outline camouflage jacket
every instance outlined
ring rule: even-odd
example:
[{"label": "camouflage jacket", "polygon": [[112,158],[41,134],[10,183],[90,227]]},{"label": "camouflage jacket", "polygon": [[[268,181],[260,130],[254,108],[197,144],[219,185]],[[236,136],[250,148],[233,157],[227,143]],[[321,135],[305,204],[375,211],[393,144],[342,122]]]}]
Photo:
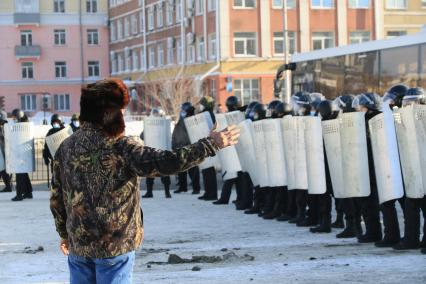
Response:
[{"label": "camouflage jacket", "polygon": [[56,152],[53,164],[53,182],[51,190],[50,207],[55,220],[56,229],[62,239],[68,239],[70,252],[79,256],[97,258],[107,258],[123,254],[136,249],[141,245],[143,237],[143,216],[140,204],[139,181],[141,176],[150,177],[173,174],[190,168],[202,162],[206,157],[213,156],[219,149],[210,138],[205,138],[194,144],[172,151],[162,151],[146,147],[138,140],[128,137],[123,137],[115,139],[106,138],[99,129],[90,124],[84,124],[81,129],[65,140]]}]

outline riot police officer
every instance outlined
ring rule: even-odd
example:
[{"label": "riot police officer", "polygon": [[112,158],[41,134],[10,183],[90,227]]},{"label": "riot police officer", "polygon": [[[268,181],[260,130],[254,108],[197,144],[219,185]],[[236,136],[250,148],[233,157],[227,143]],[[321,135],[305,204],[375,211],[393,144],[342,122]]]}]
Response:
[{"label": "riot police officer", "polygon": [[[17,173],[16,176],[16,196],[11,200],[14,201],[21,201],[24,199],[31,199],[33,198],[32,191],[33,191],[31,182],[28,173]],[[13,120],[17,123],[20,123],[29,122],[29,120],[25,113],[22,110],[18,109],[14,109],[12,112],[12,116]]]},{"label": "riot police officer", "polygon": [[[2,151],[3,159],[5,159],[5,147],[4,128],[4,124],[8,122],[7,119],[7,113],[4,111],[0,111],[0,151]],[[12,188],[11,175],[8,174],[5,169],[1,171],[0,172],[0,176],[5,184],[5,188],[2,190],[0,192],[12,192]]]},{"label": "riot police officer", "polygon": [[70,125],[74,133],[76,131],[80,128],[79,114],[75,113],[74,113],[71,118],[71,122]]},{"label": "riot police officer", "polygon": [[[216,200],[218,196],[217,191],[217,183],[216,170],[214,166],[202,170],[203,182],[205,193],[198,198],[201,200],[211,201]],[[207,112],[210,114],[213,124],[217,123],[216,122],[214,111],[215,102],[213,98],[209,96],[203,96],[199,102],[199,112]]]},{"label": "riot police officer", "polygon": [[367,135],[367,144],[368,158],[370,181],[370,195],[366,197],[361,197],[355,198],[355,204],[361,212],[362,215],[365,222],[366,234],[358,236],[358,242],[362,243],[375,242],[382,240],[382,232],[380,220],[378,194],[377,185],[375,172],[373,155],[368,124],[369,120],[381,112],[379,111],[380,105],[380,98],[377,94],[371,93],[365,93],[357,96],[354,100],[352,105],[357,111],[365,113],[365,119]]},{"label": "riot police officer", "polygon": [[[172,149],[174,150],[191,144],[184,122],[185,118],[193,116],[195,113],[195,109],[190,102],[186,102],[181,105],[181,110],[179,115],[179,119],[173,131],[172,136]],[[178,173],[178,189],[173,192],[176,193],[187,192],[187,176],[188,174],[192,182],[192,186],[193,190],[192,194],[200,194],[200,174],[198,166],[192,168],[187,171]]]},{"label": "riot police officer", "polygon": [[[170,189],[171,181],[170,176],[163,176],[160,178],[164,187],[165,193],[166,198],[171,198]],[[146,198],[152,198],[153,196],[153,192],[154,178],[147,177],[146,180],[147,192],[141,197]],[[153,108],[150,115],[153,116],[157,117],[161,117],[165,115],[164,111],[160,108]],[[142,131],[141,135],[141,139],[144,139],[144,134]]]},{"label": "riot police officer", "polygon": [[392,110],[394,107],[401,108],[402,104],[403,97],[405,96],[408,90],[407,86],[406,86],[402,84],[398,84],[390,88],[385,94],[383,98],[383,101],[389,100],[389,106],[390,106]]},{"label": "riot police officer", "polygon": [[[397,244],[393,246],[394,249],[399,250],[417,249],[422,248],[422,253],[426,253],[426,220],[423,226],[423,238],[421,242],[419,241],[420,235],[420,212],[422,212],[424,221],[426,218],[426,195],[422,198],[411,198],[406,196],[405,200],[404,221],[405,221],[404,236],[402,240]],[[412,88],[408,89],[406,95],[402,99],[402,108],[413,104],[426,104],[426,94],[423,88]]]},{"label": "riot police officer", "polygon": [[[47,137],[65,128],[62,117],[61,116],[57,114],[53,114],[51,117],[51,121],[50,122],[52,127],[45,136]],[[46,165],[48,167],[50,163],[50,165],[52,169],[52,164],[53,158],[48,147],[46,141],[43,150],[43,158]]]},{"label": "riot police officer", "polygon": [[[250,199],[252,189],[251,180],[248,173],[241,171],[237,173],[237,177],[232,179],[224,180],[220,198],[216,201],[212,203],[216,205],[228,204],[231,194],[232,187],[235,185],[236,186],[237,198],[235,202],[237,210],[242,210],[251,208],[252,201]],[[229,96],[226,101],[226,105],[228,112],[237,111],[241,111],[241,105],[239,99],[235,96]]]}]

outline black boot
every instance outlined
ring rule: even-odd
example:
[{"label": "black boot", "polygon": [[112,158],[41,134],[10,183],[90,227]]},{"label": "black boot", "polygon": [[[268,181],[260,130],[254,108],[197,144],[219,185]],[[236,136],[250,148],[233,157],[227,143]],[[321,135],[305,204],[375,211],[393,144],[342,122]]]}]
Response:
[{"label": "black boot", "polygon": [[285,193],[283,188],[279,187],[274,190],[276,191],[275,198],[275,203],[273,209],[270,213],[264,215],[263,218],[267,220],[274,219],[280,216],[283,211],[285,199],[284,201],[284,195]]},{"label": "black boot", "polygon": [[235,183],[235,179],[231,179],[229,180],[225,180],[223,184],[220,198],[217,201],[213,202],[213,204],[218,205],[224,205],[229,203],[229,200],[230,198],[233,185]]},{"label": "black boot", "polygon": [[295,216],[289,215],[286,213],[283,214],[276,218],[277,221],[284,222],[288,221],[294,218],[295,218]]},{"label": "black boot", "polygon": [[303,222],[306,218],[306,209],[304,208],[299,209],[298,207],[298,212],[296,216],[288,221],[291,224],[297,224]]},{"label": "black boot", "polygon": [[336,216],[336,220],[331,225],[332,228],[344,228],[343,213],[344,212],[338,212]]},{"label": "black boot", "polygon": [[24,199],[23,196],[19,195],[17,195],[10,200],[12,201],[22,201]]},{"label": "black boot", "polygon": [[426,254],[426,248],[422,248],[424,249],[421,249],[421,253],[424,254]]},{"label": "black boot", "polygon": [[5,188],[0,191],[0,193],[8,192],[12,192],[12,188],[11,187],[7,187],[7,185]]},{"label": "black boot", "polygon": [[170,185],[165,185],[165,197],[167,198],[171,198],[170,189]]},{"label": "black boot", "polygon": [[311,228],[310,227],[310,232],[315,233],[330,233],[331,231],[331,215],[327,214],[324,214],[320,219],[320,223],[317,227]]},{"label": "black boot", "polygon": [[266,215],[267,215],[272,212],[274,208],[276,195],[277,193],[275,189],[273,188],[267,188],[266,193],[265,205],[262,208],[262,213],[258,215],[260,216],[258,217],[262,217]]},{"label": "black boot", "polygon": [[393,246],[392,248],[396,250],[413,250],[418,249],[420,248],[419,243],[415,243],[414,241],[407,241],[406,239],[402,239],[399,243]]},{"label": "black boot", "polygon": [[347,218],[346,221],[346,228],[340,233],[336,235],[336,238],[353,238],[357,237],[358,234],[362,233],[362,230],[360,222],[355,222],[353,218]]},{"label": "black boot", "polygon": [[391,247],[398,244],[400,241],[400,232],[399,227],[398,218],[395,206],[395,200],[391,200],[383,203],[380,207],[382,212],[383,218],[384,232],[384,236],[383,240],[376,242],[375,245],[377,247]]},{"label": "black boot", "polygon": [[236,209],[239,210],[243,210],[252,208],[253,204],[253,185],[250,177],[248,173],[244,172],[240,174],[239,174],[237,178],[237,182],[236,184],[237,188],[242,188],[240,189],[241,193],[241,201],[237,203],[236,204]]},{"label": "black boot", "polygon": [[141,197],[145,198],[153,198],[152,188],[151,190],[148,189],[146,193],[144,193],[146,194]]},{"label": "black boot", "polygon": [[258,214],[260,211],[260,204],[261,194],[260,189],[259,187],[255,187],[254,192],[254,199],[253,206],[249,209],[244,212],[246,214]]}]

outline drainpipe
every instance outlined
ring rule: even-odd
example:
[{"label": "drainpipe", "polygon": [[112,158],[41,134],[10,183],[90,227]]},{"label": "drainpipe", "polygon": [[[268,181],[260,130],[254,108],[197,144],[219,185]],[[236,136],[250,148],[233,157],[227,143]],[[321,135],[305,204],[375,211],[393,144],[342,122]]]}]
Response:
[{"label": "drainpipe", "polygon": [[146,38],[147,40],[146,33],[146,21],[145,10],[146,6],[145,4],[145,0],[142,0],[142,8],[143,14],[142,12],[143,18],[143,24],[144,22],[143,28],[144,26],[143,35],[143,39],[144,43],[143,47],[144,53],[144,57],[142,58],[144,65],[144,73],[148,72],[147,71],[147,50],[147,45]]},{"label": "drainpipe", "polygon": [[186,17],[187,13],[185,13],[186,9],[186,2],[185,0],[181,0],[181,38],[182,56],[182,65],[186,65],[186,46],[185,29],[185,25],[184,21]]},{"label": "drainpipe", "polygon": [[80,69],[81,75],[81,85],[83,85],[85,81],[84,76],[84,56],[83,52],[84,48],[83,44],[83,32],[82,13],[82,0],[79,0],[79,25],[80,49],[80,59],[81,71]]}]

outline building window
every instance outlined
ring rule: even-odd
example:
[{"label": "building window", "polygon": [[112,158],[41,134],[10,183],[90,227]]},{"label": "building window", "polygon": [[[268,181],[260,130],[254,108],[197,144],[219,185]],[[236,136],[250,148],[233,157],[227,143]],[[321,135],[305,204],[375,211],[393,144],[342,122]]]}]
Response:
[{"label": "building window", "polygon": [[146,67],[146,62],[145,51],[143,47],[140,52],[141,70],[144,70]]},{"label": "building window", "polygon": [[86,12],[89,13],[96,13],[97,11],[97,0],[86,0]]},{"label": "building window", "polygon": [[234,52],[235,56],[256,56],[257,52],[257,44],[256,33],[245,32],[241,32],[239,33],[234,33]]},{"label": "building window", "polygon": [[130,72],[131,68],[132,60],[132,50],[129,50],[126,46],[125,51],[125,70],[126,72]]},{"label": "building window", "polygon": [[175,39],[171,37],[168,38],[167,51],[167,64],[169,64],[169,65],[174,63],[174,55]]},{"label": "building window", "polygon": [[313,50],[323,49],[328,48],[334,47],[334,36],[333,32],[315,32],[313,33],[312,34],[312,44]]},{"label": "building window", "polygon": [[[279,56],[283,56],[284,54],[284,40],[283,33],[281,32],[274,32],[273,43],[274,41],[274,55]],[[296,52],[296,33],[293,31],[288,31],[287,33],[288,39],[288,43],[289,53],[292,54]]]},{"label": "building window", "polygon": [[157,5],[157,26],[158,28],[163,27],[163,2],[161,2],[161,3]]},{"label": "building window", "polygon": [[131,17],[131,26],[132,34],[137,34],[138,32],[138,21],[136,13],[135,15],[134,13]]},{"label": "building window", "polygon": [[34,111],[37,109],[36,98],[37,98],[36,95],[32,94],[24,94],[26,95],[21,95],[20,100],[21,98],[21,109],[24,111]]},{"label": "building window", "polygon": [[[15,0],[15,12],[18,13],[39,13],[39,0]],[[6,1],[1,1],[4,2]]]},{"label": "building window", "polygon": [[240,100],[243,105],[247,104],[251,101],[255,100],[259,100],[259,80],[257,79],[244,79],[240,80],[234,80],[234,95],[240,98]]},{"label": "building window", "polygon": [[216,48],[217,50],[216,41],[216,34],[213,34],[209,35],[209,44],[208,42],[209,58],[211,60],[215,60],[216,58]]},{"label": "building window", "polygon": [[22,79],[33,79],[34,77],[34,67],[32,62],[23,62],[22,61],[21,66]]},{"label": "building window", "polygon": [[[274,9],[282,9],[283,7],[283,0],[273,0],[272,5]],[[296,1],[294,0],[286,0],[287,8],[288,9],[292,9],[296,7]]]},{"label": "building window", "polygon": [[54,13],[65,13],[65,0],[53,0],[54,8]]},{"label": "building window", "polygon": [[70,95],[68,94],[55,94],[54,97],[54,106],[55,110],[60,111],[69,111],[70,109]]},{"label": "building window", "polygon": [[188,45],[187,48],[187,62],[190,63],[194,63],[195,57],[195,46],[193,45]]},{"label": "building window", "polygon": [[149,6],[148,13],[148,28],[150,31],[154,30],[154,9],[152,5],[150,8]]},{"label": "building window", "polygon": [[370,32],[366,31],[358,31],[354,32],[350,32],[350,36],[349,40],[350,44],[355,44],[369,41],[370,39]]},{"label": "building window", "polygon": [[154,47],[150,47],[149,50],[149,68],[154,68],[155,66],[155,52]]},{"label": "building window", "polygon": [[389,9],[406,9],[407,7],[407,1],[405,0],[386,0],[386,8]]},{"label": "building window", "polygon": [[88,29],[87,32],[87,37],[88,45],[98,45],[99,43],[99,34],[97,29]]},{"label": "building window", "polygon": [[55,62],[55,77],[58,78],[66,78],[67,74],[67,69],[66,62],[62,61],[58,62]]},{"label": "building window", "polygon": [[117,22],[117,39],[119,39],[119,40],[123,38],[123,30],[122,23],[121,19],[118,19]]},{"label": "building window", "polygon": [[30,30],[24,30],[20,32],[21,40],[21,46],[31,46],[32,44],[32,31]]},{"label": "building window", "polygon": [[167,5],[167,13],[166,11],[167,17],[167,25],[169,25],[169,26],[173,24],[173,3],[172,3],[169,1]]},{"label": "building window", "polygon": [[176,0],[176,22],[179,23],[181,22],[182,18],[182,3],[181,1],[183,0]]},{"label": "building window", "polygon": [[177,62],[178,64],[182,64],[183,62],[183,58],[182,41],[179,39],[178,38],[176,42],[177,50]]},{"label": "building window", "polygon": [[211,81],[210,79],[210,96],[215,99],[216,99],[216,94],[217,90],[216,92],[217,89],[216,84],[216,80],[212,79]]},{"label": "building window", "polygon": [[140,28],[140,33],[143,33],[145,30],[145,24],[144,13],[142,10],[139,14]]},{"label": "building window", "polygon": [[205,61],[205,44],[204,39],[205,38],[201,37],[197,40],[197,46],[198,52],[197,50],[198,56],[198,61],[203,62]]},{"label": "building window", "polygon": [[138,50],[133,50],[132,54],[133,58],[132,63],[133,71],[137,71],[139,68],[139,52],[136,51]]},{"label": "building window", "polygon": [[117,72],[117,57],[115,53],[113,51],[110,57],[111,64],[111,68],[112,74],[116,74]]},{"label": "building window", "polygon": [[403,36],[407,35],[407,31],[387,31],[387,38],[391,38],[396,37]]},{"label": "building window", "polygon": [[202,15],[204,12],[204,0],[196,0],[195,7],[196,11],[196,15]]},{"label": "building window", "polygon": [[130,35],[130,19],[127,17],[125,17],[124,20],[124,35],[125,37],[129,37]]},{"label": "building window", "polygon": [[54,32],[54,44],[57,45],[65,45],[66,43],[66,31],[63,29],[55,29]]},{"label": "building window", "polygon": [[255,8],[256,6],[256,0],[234,0],[233,3],[234,8]]},{"label": "building window", "polygon": [[110,35],[111,41],[115,41],[116,39],[116,27],[115,22],[111,21],[110,24]]},{"label": "building window", "polygon": [[369,8],[370,2],[369,0],[349,0],[349,8],[355,9],[362,8]]},{"label": "building window", "polygon": [[158,66],[163,66],[164,64],[164,49],[162,44],[161,43],[158,47]]},{"label": "building window", "polygon": [[311,0],[311,4],[312,8],[317,9],[322,9],[333,8],[334,6],[334,0]]},{"label": "building window", "polygon": [[215,11],[216,11],[217,7],[216,6],[216,0],[207,0],[208,4],[208,12]]},{"label": "building window", "polygon": [[121,54],[119,55],[118,56],[118,72],[123,72],[124,70],[124,64],[123,55]]},{"label": "building window", "polygon": [[100,75],[99,61],[88,61],[88,76],[91,77],[99,77]]}]

